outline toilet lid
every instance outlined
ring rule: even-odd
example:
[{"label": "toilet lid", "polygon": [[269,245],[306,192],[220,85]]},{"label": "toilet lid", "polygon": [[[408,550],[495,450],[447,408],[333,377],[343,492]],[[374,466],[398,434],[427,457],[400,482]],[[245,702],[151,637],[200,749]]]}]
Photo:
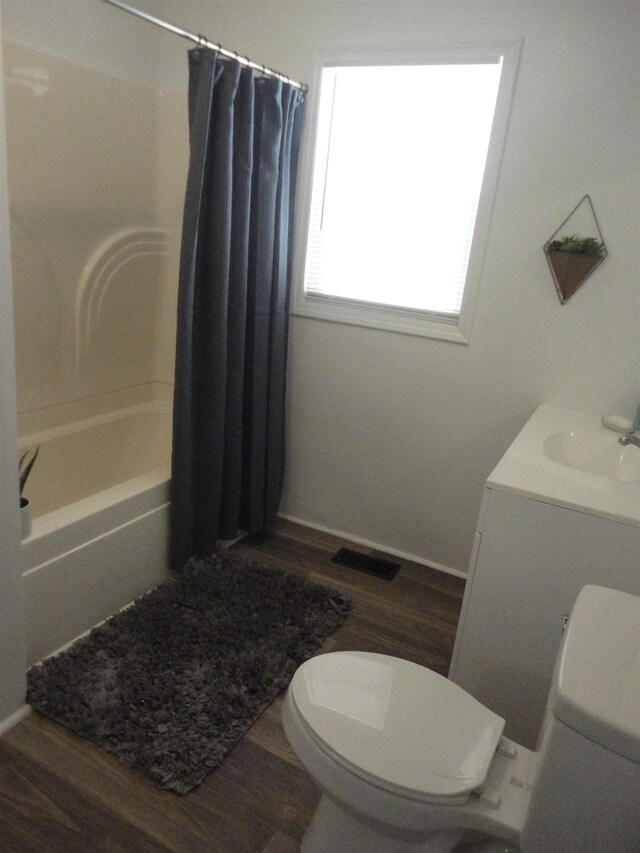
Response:
[{"label": "toilet lid", "polygon": [[360,652],[338,652],[318,656],[309,660],[298,669],[290,685],[290,695],[309,734],[320,743],[332,758],[355,774],[385,789],[420,800],[440,802],[459,799],[482,785],[502,733],[505,721],[485,707],[454,683],[432,671],[410,662],[385,655]]}]

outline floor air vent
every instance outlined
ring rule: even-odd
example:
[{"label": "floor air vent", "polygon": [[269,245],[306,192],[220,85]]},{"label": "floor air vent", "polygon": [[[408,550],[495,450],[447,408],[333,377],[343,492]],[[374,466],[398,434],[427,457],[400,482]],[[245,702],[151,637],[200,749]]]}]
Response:
[{"label": "floor air vent", "polygon": [[342,548],[331,558],[331,562],[373,575],[379,578],[390,581],[394,578],[400,568],[400,564],[394,563],[386,560],[371,556],[346,548]]}]

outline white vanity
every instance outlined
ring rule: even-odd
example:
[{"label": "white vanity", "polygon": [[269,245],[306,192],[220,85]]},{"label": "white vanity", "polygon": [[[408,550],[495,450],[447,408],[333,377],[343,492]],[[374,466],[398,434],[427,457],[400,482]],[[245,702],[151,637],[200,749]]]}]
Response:
[{"label": "white vanity", "polygon": [[449,677],[506,720],[505,734],[528,748],[535,748],[565,617],[569,613],[582,586],[593,583],[640,595],[640,448],[618,445],[619,436],[601,425],[599,416],[543,405],[537,409],[490,476],[485,488]]}]

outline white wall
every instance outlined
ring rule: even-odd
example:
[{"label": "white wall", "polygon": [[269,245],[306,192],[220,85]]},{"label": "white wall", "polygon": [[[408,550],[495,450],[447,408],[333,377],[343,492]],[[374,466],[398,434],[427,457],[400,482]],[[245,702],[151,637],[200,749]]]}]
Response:
[{"label": "white wall", "polygon": [[[596,2],[460,0],[452,2],[202,2],[193,0],[145,1],[145,8],[301,80],[312,81],[316,51],[324,45],[411,45],[420,43],[523,38],[523,51],[471,343],[466,346],[296,317],[291,322],[288,471],[282,511],[308,522],[337,530],[458,570],[466,570],[484,480],[529,415],[543,401],[599,413],[616,412],[631,416],[640,397],[638,252],[640,107],[639,102],[640,3],[615,0]],[[565,306],[559,304],[541,247],[585,193],[590,193],[609,252],[606,262]],[[186,84],[185,52],[167,36],[162,42],[162,72],[172,87]]]},{"label": "white wall", "polygon": [[[24,702],[25,686],[25,654],[23,592],[20,574],[19,527],[18,507],[19,499],[16,464],[16,401],[15,397],[11,275],[9,243],[9,216],[6,162],[4,145],[0,145],[0,482],[3,486],[0,490],[0,732],[16,715]],[[4,139],[4,94],[2,86],[2,48],[0,39],[0,140]],[[0,37],[3,30],[0,21]]]}]

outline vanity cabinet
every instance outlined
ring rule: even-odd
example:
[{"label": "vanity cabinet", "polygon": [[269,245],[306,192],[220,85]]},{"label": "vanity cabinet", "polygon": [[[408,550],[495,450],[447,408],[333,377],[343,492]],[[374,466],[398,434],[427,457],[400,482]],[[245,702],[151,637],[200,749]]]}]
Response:
[{"label": "vanity cabinet", "polygon": [[[525,428],[486,483],[449,677],[506,720],[505,734],[528,748],[535,748],[565,621],[581,588],[590,583],[640,595],[640,483],[600,484],[604,492],[622,488],[624,513],[614,501],[607,505],[606,498],[595,499],[588,489],[597,490],[598,484],[587,482],[581,506],[576,506],[581,471],[564,472],[562,465],[548,467],[546,458],[534,458],[542,446],[544,430],[539,422],[549,420],[549,410],[543,418],[532,418],[536,440],[532,440],[532,428]],[[562,505],[563,496],[571,505]],[[561,482],[569,475],[569,485]]]}]

